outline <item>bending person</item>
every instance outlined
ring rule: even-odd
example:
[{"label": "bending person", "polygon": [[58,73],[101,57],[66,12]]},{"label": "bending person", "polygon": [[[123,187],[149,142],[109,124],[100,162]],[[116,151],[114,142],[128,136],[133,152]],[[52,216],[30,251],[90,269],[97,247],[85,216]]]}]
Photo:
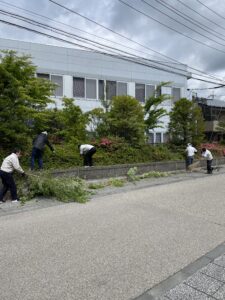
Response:
[{"label": "bending person", "polygon": [[89,144],[81,144],[83,145],[78,145],[78,148],[80,152],[80,155],[84,157],[83,163],[85,167],[92,166],[93,164],[92,157],[96,151],[96,148],[93,146]]}]

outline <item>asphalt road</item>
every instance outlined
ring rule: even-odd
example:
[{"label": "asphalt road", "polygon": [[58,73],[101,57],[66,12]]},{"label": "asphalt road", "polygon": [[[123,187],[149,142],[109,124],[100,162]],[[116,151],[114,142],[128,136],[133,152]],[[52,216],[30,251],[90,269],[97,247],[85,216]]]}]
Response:
[{"label": "asphalt road", "polygon": [[0,216],[0,300],[93,300],[123,300],[134,299],[153,286],[170,276],[215,247],[225,241],[225,174],[218,175],[195,177],[191,180],[166,183],[160,185],[103,196],[86,204],[78,204],[74,203]]}]

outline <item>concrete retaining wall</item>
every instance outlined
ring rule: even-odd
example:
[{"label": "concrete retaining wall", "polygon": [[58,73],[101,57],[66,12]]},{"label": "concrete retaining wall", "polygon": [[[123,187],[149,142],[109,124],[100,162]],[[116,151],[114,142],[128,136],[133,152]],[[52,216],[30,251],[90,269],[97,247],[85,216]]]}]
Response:
[{"label": "concrete retaining wall", "polygon": [[[88,168],[82,167],[64,170],[58,170],[51,173],[55,176],[68,176],[79,177],[85,179],[98,179],[125,176],[130,168],[137,167],[138,171],[136,173],[141,174],[152,171],[159,171],[163,172],[172,171],[185,170],[185,161],[165,161],[163,162],[144,163],[138,164],[128,164],[108,166],[96,166]],[[221,165],[225,164],[225,158],[221,157],[223,158],[214,159],[213,165]],[[203,167],[206,166],[206,161],[200,161],[200,165]]]}]

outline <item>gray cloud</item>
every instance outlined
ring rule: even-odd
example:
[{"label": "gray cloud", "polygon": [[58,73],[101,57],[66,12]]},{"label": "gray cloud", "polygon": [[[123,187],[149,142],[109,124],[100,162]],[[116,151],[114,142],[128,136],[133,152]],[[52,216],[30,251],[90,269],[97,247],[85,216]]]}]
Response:
[{"label": "gray cloud", "polygon": [[[140,0],[123,0],[131,5],[180,32],[189,36],[199,41],[222,50],[224,53],[211,49],[181,35],[135,11],[122,4],[117,0],[55,0],[60,3],[118,32],[156,51],[194,67],[216,74],[219,76],[224,77],[225,64],[225,19],[218,16],[201,4],[196,0],[184,1],[186,0],[145,0],[145,1],[188,26],[208,36],[204,37],[182,25],[172,20],[159,12],[148,6]],[[46,0],[32,0],[28,1],[24,0],[11,0],[10,4],[18,6],[67,24],[111,40],[142,51],[159,58],[156,54],[132,43],[80,17],[61,8]],[[57,45],[62,43],[22,30],[7,26],[0,23],[0,33],[1,37],[46,43]],[[210,34],[197,26],[192,24],[180,17],[161,5],[160,1],[173,7],[189,17],[218,32],[219,38],[215,34]],[[24,12],[1,3],[2,9],[6,9],[35,19],[64,29],[85,36],[87,35],[76,30],[52,22],[36,16],[32,16]],[[225,16],[225,4],[223,0],[199,0],[205,5],[218,12],[220,15]],[[206,87],[207,84],[191,80],[189,84],[192,87]],[[209,40],[207,37],[214,39],[218,42],[224,45],[219,45]],[[197,12],[187,8],[181,2],[189,6]],[[208,20],[198,15],[201,14],[209,19]]]}]

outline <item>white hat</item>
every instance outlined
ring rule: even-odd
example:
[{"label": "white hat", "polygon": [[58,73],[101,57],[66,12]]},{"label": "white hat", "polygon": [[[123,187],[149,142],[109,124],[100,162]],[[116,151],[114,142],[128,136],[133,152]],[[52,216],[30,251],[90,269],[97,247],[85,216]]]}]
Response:
[{"label": "white hat", "polygon": [[47,135],[48,134],[47,131],[44,131],[41,133]]},{"label": "white hat", "polygon": [[191,143],[188,143],[187,146],[191,146]]}]

